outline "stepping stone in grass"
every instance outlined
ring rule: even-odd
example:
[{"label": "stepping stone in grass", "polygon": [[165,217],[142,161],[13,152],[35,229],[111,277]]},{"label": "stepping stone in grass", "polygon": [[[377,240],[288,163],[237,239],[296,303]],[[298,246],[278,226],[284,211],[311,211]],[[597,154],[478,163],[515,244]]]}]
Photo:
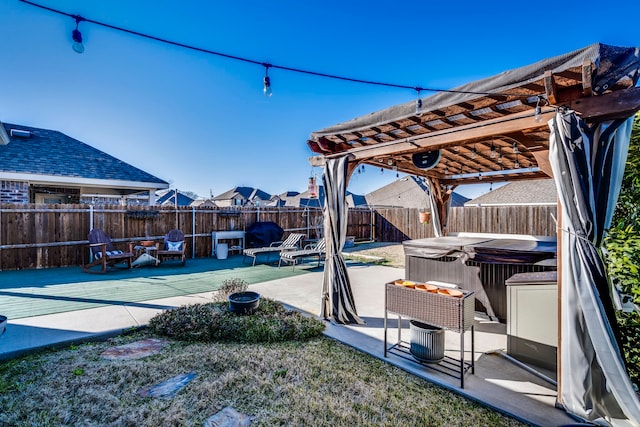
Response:
[{"label": "stepping stone in grass", "polygon": [[194,371],[189,373],[176,376],[154,386],[146,387],[139,389],[137,393],[143,397],[153,397],[165,399],[171,399],[184,387],[193,380],[197,374]]},{"label": "stepping stone in grass", "polygon": [[245,427],[251,425],[251,419],[248,415],[237,412],[234,408],[228,406],[216,414],[204,421],[203,427]]},{"label": "stepping stone in grass", "polygon": [[128,360],[144,358],[151,355],[158,354],[167,343],[166,341],[158,339],[146,339],[119,346],[110,348],[101,353],[101,358],[112,360]]}]

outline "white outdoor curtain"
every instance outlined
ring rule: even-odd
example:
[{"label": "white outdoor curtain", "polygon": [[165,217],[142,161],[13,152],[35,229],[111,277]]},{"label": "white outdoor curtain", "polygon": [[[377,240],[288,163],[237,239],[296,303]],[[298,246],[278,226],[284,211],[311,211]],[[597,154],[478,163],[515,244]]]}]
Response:
[{"label": "white outdoor curtain", "polygon": [[350,323],[363,324],[364,322],[358,317],[346,265],[342,253],[346,238],[348,221],[346,195],[348,158],[346,156],[336,159],[327,159],[325,163],[323,178],[325,193],[325,205],[324,205],[326,254],[322,295],[322,309],[321,315],[326,319],[330,318],[337,323]]},{"label": "white outdoor curtain", "polygon": [[620,188],[629,142],[633,119],[603,122],[590,127],[572,111],[559,112],[549,123],[551,129],[550,144],[550,159],[562,210],[561,309],[561,401],[566,410],[582,418],[604,425],[640,426],[640,404],[624,366],[623,360],[615,338],[615,315],[611,299],[610,288],[600,248],[605,231],[610,225]]}]

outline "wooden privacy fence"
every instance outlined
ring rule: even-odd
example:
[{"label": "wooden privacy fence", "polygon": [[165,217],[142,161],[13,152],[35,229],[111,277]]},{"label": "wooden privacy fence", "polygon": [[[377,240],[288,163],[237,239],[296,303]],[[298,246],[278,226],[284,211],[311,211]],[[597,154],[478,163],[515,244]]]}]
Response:
[{"label": "wooden privacy fence", "polygon": [[[449,210],[448,233],[467,232],[513,234],[521,234],[543,236],[556,236],[556,230],[557,206],[498,206],[486,207],[456,207]],[[401,242],[405,240],[434,237],[432,223],[423,224],[419,222],[419,210],[408,208],[376,208],[374,221],[375,227],[374,239],[378,241]]]},{"label": "wooden privacy fence", "polygon": [[[288,232],[303,232],[310,238],[318,238],[323,230],[322,210],[315,208],[230,208],[168,207],[140,207],[69,205],[17,205],[1,204],[0,209],[0,270],[43,268],[83,265],[89,258],[87,235],[91,228],[101,228],[112,237],[116,247],[123,248],[126,241],[159,240],[173,227],[185,232],[188,258],[211,256],[211,232],[226,230],[246,230],[256,222],[272,221]],[[556,226],[552,219],[556,214],[555,207],[539,207],[526,207],[452,208],[449,231],[453,232],[462,231],[529,234],[555,236]],[[353,208],[348,211],[348,235],[362,241],[372,240],[394,242],[433,236],[431,224],[420,224],[418,209],[398,208]]]}]

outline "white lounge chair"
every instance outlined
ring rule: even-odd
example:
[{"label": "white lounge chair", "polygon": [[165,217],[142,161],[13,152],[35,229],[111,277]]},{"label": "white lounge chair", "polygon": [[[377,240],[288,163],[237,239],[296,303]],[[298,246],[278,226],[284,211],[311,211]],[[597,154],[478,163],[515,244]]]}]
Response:
[{"label": "white lounge chair", "polygon": [[279,267],[284,263],[292,264],[294,269],[299,260],[301,261],[307,258],[317,258],[319,268],[322,258],[325,256],[326,248],[325,238],[322,238],[314,244],[307,245],[304,249],[282,252],[280,255]]},{"label": "white lounge chair", "polygon": [[258,255],[265,254],[267,255],[267,262],[268,262],[270,255],[274,253],[280,254],[284,252],[300,249],[301,243],[306,234],[294,233],[290,233],[288,237],[283,241],[274,242],[268,247],[251,248],[243,250],[243,256],[244,254],[243,262],[246,257],[252,257],[253,261],[252,265],[255,265],[256,261]]}]

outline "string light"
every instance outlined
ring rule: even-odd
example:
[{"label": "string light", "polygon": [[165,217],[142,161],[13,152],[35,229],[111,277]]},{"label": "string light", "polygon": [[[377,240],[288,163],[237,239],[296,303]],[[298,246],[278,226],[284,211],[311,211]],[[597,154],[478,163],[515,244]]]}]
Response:
[{"label": "string light", "polygon": [[494,143],[492,141],[490,151],[490,156],[491,158],[495,158],[497,155],[497,153],[495,149]]},{"label": "string light", "polygon": [[512,149],[514,154],[518,154],[519,152],[519,150],[516,142],[513,142]]},{"label": "string light", "polygon": [[477,155],[476,147],[475,143],[471,152],[470,157],[471,159],[475,159]]},{"label": "string light", "polygon": [[265,75],[263,79],[263,91],[265,96],[270,97],[272,96],[271,80],[269,76],[268,75],[268,71],[271,66],[271,64],[263,64],[265,68]]},{"label": "string light", "polygon": [[502,153],[502,147],[499,147],[498,162],[498,163],[502,164],[503,160]]},{"label": "string light", "polygon": [[518,160],[518,154],[516,154],[516,159],[514,163],[514,169],[518,169],[520,168],[520,164]]},{"label": "string light", "polygon": [[82,35],[78,28],[79,23],[85,19],[77,15],[72,17],[75,19],[76,24],[76,28],[72,32],[72,41],[73,39],[72,49],[76,52],[80,54],[84,52],[84,47],[83,42]]},{"label": "string light", "polygon": [[[21,2],[44,10],[73,18],[78,22],[83,21],[118,31],[187,49],[195,51],[266,67],[275,68],[282,70],[327,78],[364,84],[414,90],[419,94],[423,91],[432,92],[439,92],[486,96],[496,95],[504,97],[529,98],[532,94],[514,93],[501,93],[468,91],[462,90],[432,88],[361,79],[354,78],[319,72],[274,64],[269,64],[248,58],[232,55],[158,37],[132,30],[83,17],[55,9],[27,0],[18,0]],[[79,30],[73,32],[74,42],[78,42],[81,46],[81,35]],[[421,99],[416,100],[416,106],[421,108]],[[74,38],[77,33],[78,41]],[[263,83],[267,82],[266,75]],[[81,49],[84,50],[83,44]]]},{"label": "string light", "polygon": [[536,122],[540,122],[541,120],[541,108],[540,103],[542,98],[539,96],[538,95],[534,113],[534,119]]},{"label": "string light", "polygon": [[415,112],[417,116],[421,115],[421,111],[423,103],[422,104],[422,100],[420,96],[420,92],[421,92],[420,88],[415,88],[417,94],[416,105],[416,110]]}]

